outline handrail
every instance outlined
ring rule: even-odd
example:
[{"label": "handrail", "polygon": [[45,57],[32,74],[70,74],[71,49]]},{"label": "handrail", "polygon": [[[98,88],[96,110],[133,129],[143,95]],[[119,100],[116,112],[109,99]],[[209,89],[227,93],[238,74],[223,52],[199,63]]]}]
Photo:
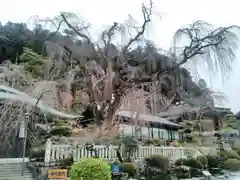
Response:
[{"label": "handrail", "polygon": [[37,140],[35,136],[33,134],[29,128],[27,130],[28,136],[27,136],[31,141],[31,143],[36,144],[37,144]]}]

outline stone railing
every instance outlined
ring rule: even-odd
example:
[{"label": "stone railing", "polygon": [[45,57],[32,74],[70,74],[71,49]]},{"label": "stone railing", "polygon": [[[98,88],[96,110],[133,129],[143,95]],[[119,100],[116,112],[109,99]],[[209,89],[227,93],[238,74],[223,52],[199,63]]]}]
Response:
[{"label": "stone railing", "polygon": [[[79,146],[74,147],[71,145],[57,145],[53,144],[49,139],[46,144],[45,155],[45,163],[47,164],[51,162],[54,162],[58,160],[62,160],[68,158],[72,156],[75,162],[76,161],[78,160],[82,157],[90,157],[95,154],[90,151],[86,150],[86,148]],[[161,146],[163,147],[145,146],[139,146],[138,150],[134,153],[132,157],[136,159],[142,159],[154,154],[161,154],[167,156],[173,160],[186,157],[189,155],[196,156],[201,155],[201,153],[193,148],[191,149],[183,147],[169,147]],[[117,146],[109,146],[107,147],[103,145],[96,145],[94,148],[96,149],[99,157],[105,159],[112,160],[117,158],[116,151]],[[120,153],[121,153],[123,149],[120,149]]]}]

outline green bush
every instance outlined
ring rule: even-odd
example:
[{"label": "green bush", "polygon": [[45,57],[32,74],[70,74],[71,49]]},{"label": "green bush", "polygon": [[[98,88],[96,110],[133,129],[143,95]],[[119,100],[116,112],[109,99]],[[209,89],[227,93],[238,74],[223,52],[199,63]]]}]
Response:
[{"label": "green bush", "polygon": [[183,165],[198,169],[200,169],[204,168],[203,164],[198,160],[195,158],[188,158],[183,161]]},{"label": "green bush", "polygon": [[44,158],[45,154],[45,145],[41,145],[33,147],[31,149],[30,157],[33,158]]},{"label": "green bush", "polygon": [[44,136],[48,134],[47,130],[46,130],[42,128],[38,128],[37,130],[39,134],[39,135]]},{"label": "green bush", "polygon": [[180,147],[181,145],[178,141],[174,141],[170,143],[171,146],[176,147]]},{"label": "green bush", "polygon": [[70,172],[70,179],[73,180],[111,180],[111,172],[110,167],[107,162],[101,159],[93,158],[83,158],[78,162],[74,163],[71,167]]},{"label": "green bush", "polygon": [[64,126],[68,125],[68,122],[64,120],[57,120],[54,122],[55,126]]},{"label": "green bush", "polygon": [[217,137],[221,137],[221,134],[219,133],[215,133],[214,136]]},{"label": "green bush", "polygon": [[226,160],[222,165],[222,168],[227,170],[236,171],[240,170],[240,160],[236,159],[230,159]]},{"label": "green bush", "polygon": [[71,129],[69,127],[63,126],[56,126],[58,127],[54,127],[50,132],[50,135],[55,136],[64,136],[69,137],[71,134]]},{"label": "green bush", "polygon": [[175,162],[175,165],[180,166],[184,164],[184,161],[187,159],[181,158],[179,160],[178,158]]},{"label": "green bush", "polygon": [[154,139],[153,141],[153,145],[157,146],[161,146],[165,145],[165,144],[164,140],[160,139]]},{"label": "green bush", "polygon": [[208,167],[208,160],[206,156],[198,156],[196,159],[201,162],[204,167],[204,168]]},{"label": "green bush", "polygon": [[74,162],[73,157],[74,156],[71,156],[65,159],[60,160],[59,163],[59,164],[62,168],[67,169],[71,166],[72,166]]},{"label": "green bush", "polygon": [[176,177],[180,179],[184,179],[189,178],[190,173],[190,169],[188,167],[184,166],[176,166],[178,167],[174,167],[172,170],[172,171],[176,176]]},{"label": "green bush", "polygon": [[161,155],[153,155],[148,158],[146,158],[146,162],[149,167],[159,168],[160,169],[164,171],[168,171],[170,168],[170,162],[168,158],[168,157]]},{"label": "green bush", "polygon": [[236,151],[239,156],[240,154],[240,148],[238,148],[233,150],[235,150],[235,153]]},{"label": "green bush", "polygon": [[186,134],[186,138],[185,136],[186,142],[192,143],[190,142],[195,142],[196,141],[194,135],[190,134]]},{"label": "green bush", "polygon": [[207,155],[206,157],[208,160],[208,167],[210,168],[214,168],[219,167],[219,162],[217,158],[219,157],[212,155]]},{"label": "green bush", "polygon": [[119,167],[120,165],[120,172],[127,173],[130,177],[134,177],[136,174],[137,167],[136,166],[134,163],[127,162],[121,163],[120,163]]},{"label": "green bush", "polygon": [[234,145],[233,143],[233,148],[237,150],[236,152],[238,152],[239,154],[240,150],[240,140],[235,140]]},{"label": "green bush", "polygon": [[236,159],[240,160],[240,156],[238,155],[239,154],[232,150],[224,150],[220,152],[221,156],[227,159]]}]

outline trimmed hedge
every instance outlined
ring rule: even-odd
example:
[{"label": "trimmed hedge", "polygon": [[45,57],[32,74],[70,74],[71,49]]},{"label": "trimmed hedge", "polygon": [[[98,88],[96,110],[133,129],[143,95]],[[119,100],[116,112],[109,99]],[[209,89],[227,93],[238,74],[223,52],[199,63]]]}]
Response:
[{"label": "trimmed hedge", "polygon": [[198,156],[196,159],[201,162],[205,169],[206,168],[208,167],[208,158],[205,156]]},{"label": "trimmed hedge", "polygon": [[170,163],[169,158],[163,155],[152,155],[148,158],[146,158],[146,163],[149,167],[154,168],[158,168],[162,170],[163,171],[168,171],[170,168]]},{"label": "trimmed hedge", "polygon": [[187,166],[193,168],[199,169],[203,169],[204,167],[204,166],[198,159],[194,158],[188,158],[184,159],[180,158],[181,159],[176,160],[175,165],[180,165],[178,166],[182,165]]},{"label": "trimmed hedge", "polygon": [[206,156],[206,157],[208,160],[208,167],[211,168],[215,168],[219,167],[219,163],[218,158],[217,156],[209,155]]},{"label": "trimmed hedge", "polygon": [[104,160],[96,158],[81,158],[79,162],[75,163],[71,166],[70,173],[70,179],[73,180],[111,180],[111,169],[108,163]]},{"label": "trimmed hedge", "polygon": [[64,136],[69,137],[72,133],[71,129],[69,127],[63,126],[58,126],[56,127],[55,127],[50,131],[50,135],[53,136]]},{"label": "trimmed hedge", "polygon": [[224,150],[220,152],[220,155],[225,158],[228,159],[236,159],[240,160],[240,157],[238,153],[232,150]]},{"label": "trimmed hedge", "polygon": [[240,160],[236,159],[229,159],[225,161],[221,166],[222,168],[227,170],[236,171],[240,170]]},{"label": "trimmed hedge", "polygon": [[128,162],[124,162],[119,164],[120,170],[120,172],[126,173],[131,177],[135,177],[137,168],[135,164],[133,163]]}]

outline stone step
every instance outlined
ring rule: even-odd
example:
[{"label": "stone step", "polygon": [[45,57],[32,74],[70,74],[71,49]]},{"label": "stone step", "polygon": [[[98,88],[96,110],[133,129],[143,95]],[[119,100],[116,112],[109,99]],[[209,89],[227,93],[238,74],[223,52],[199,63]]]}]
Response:
[{"label": "stone step", "polygon": [[[0,164],[0,170],[4,170],[13,169],[22,169],[22,166],[17,166],[18,167],[14,166],[1,166]],[[23,166],[26,170],[27,168],[27,166]]]},{"label": "stone step", "polygon": [[0,177],[0,180],[33,180],[32,176],[31,178],[25,177],[24,177]]},{"label": "stone step", "polygon": [[[18,171],[12,171],[0,172],[0,177],[8,175],[16,176],[20,176],[22,171],[20,170]],[[32,176],[32,173],[29,171],[24,171],[24,175],[31,176]]]},{"label": "stone step", "polygon": [[[23,160],[22,158],[0,158],[0,162],[1,166],[3,164],[21,164]],[[24,158],[25,160],[24,161],[25,163],[29,162],[29,158]]]},{"label": "stone step", "polygon": [[[8,168],[4,169],[2,168],[1,167],[0,172],[15,172],[22,171],[22,168]],[[28,168],[24,168],[24,171],[28,172],[30,170]]]},{"label": "stone step", "polygon": [[[21,169],[0,169],[0,172],[20,172],[23,170]],[[30,172],[30,170],[28,168],[24,168],[24,172]]]},{"label": "stone step", "polygon": [[0,164],[0,180],[33,180],[32,174],[28,168],[26,163],[25,165],[24,163],[24,176],[21,176],[22,168],[22,164],[20,163],[9,163],[11,164],[6,163],[4,164]]},{"label": "stone step", "polygon": [[[7,164],[0,164],[0,167],[22,167],[22,164],[21,163],[15,164],[9,164],[5,163]],[[27,164],[24,164],[25,167],[27,167]]]},{"label": "stone step", "polygon": [[21,174],[4,174],[0,175],[0,179],[3,178],[7,178],[9,177],[16,178],[14,177],[19,178],[32,178],[34,177],[30,174],[24,174],[24,176],[21,176]]}]

